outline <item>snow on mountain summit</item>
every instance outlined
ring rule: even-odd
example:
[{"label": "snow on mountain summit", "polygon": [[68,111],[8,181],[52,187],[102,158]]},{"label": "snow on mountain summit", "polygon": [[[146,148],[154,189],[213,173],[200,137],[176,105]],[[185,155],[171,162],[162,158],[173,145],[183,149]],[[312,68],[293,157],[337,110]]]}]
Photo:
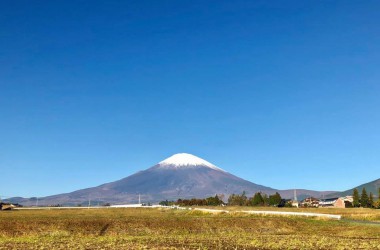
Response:
[{"label": "snow on mountain summit", "polygon": [[165,168],[165,167],[184,168],[194,167],[199,166],[203,166],[211,168],[215,170],[217,170],[225,172],[225,171],[219,168],[207,161],[191,154],[185,153],[177,153],[179,154],[175,154],[168,158],[158,163],[159,166]]}]

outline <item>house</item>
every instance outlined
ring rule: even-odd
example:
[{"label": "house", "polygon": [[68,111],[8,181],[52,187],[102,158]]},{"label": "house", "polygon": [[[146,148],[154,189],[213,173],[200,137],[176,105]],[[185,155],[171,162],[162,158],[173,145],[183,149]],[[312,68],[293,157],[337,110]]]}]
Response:
[{"label": "house", "polygon": [[319,205],[319,206],[324,207],[330,207],[341,208],[345,208],[351,205],[353,201],[353,200],[352,196],[344,196],[346,197],[341,197],[329,198],[320,200]]},{"label": "house", "polygon": [[319,207],[319,199],[312,197],[308,197],[301,201],[300,206],[303,207]]},{"label": "house", "polygon": [[10,203],[0,203],[0,210],[11,210],[16,207],[16,206]]},{"label": "house", "polygon": [[344,196],[346,197],[342,197],[345,202],[347,203],[348,202],[353,203],[353,196]]},{"label": "house", "polygon": [[[335,198],[331,198],[321,199],[319,203],[319,206],[324,207],[342,207],[342,200],[338,197],[333,197]],[[344,201],[343,203],[343,207],[345,207],[344,205]]]},{"label": "house", "polygon": [[292,207],[297,207],[297,209],[300,205],[298,201],[296,200],[291,200],[290,203]]}]

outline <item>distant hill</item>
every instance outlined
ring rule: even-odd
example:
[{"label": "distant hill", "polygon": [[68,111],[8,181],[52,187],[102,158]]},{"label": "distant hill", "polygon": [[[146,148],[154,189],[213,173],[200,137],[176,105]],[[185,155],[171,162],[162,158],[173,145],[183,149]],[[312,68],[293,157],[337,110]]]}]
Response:
[{"label": "distant hill", "polygon": [[[331,194],[334,193],[338,193],[335,191],[319,191],[303,189],[296,189],[297,195],[297,200],[300,201],[308,197],[320,198],[327,197]],[[293,199],[294,197],[294,189],[291,189],[287,190],[278,190],[278,193],[284,198],[289,198]]]},{"label": "distant hill", "polygon": [[361,194],[363,188],[365,188],[368,195],[371,191],[375,197],[378,197],[378,190],[380,187],[380,178],[375,180],[358,186],[348,190],[342,192],[338,192],[327,195],[330,197],[337,196],[341,196],[352,195],[355,188],[359,191],[359,194]]}]

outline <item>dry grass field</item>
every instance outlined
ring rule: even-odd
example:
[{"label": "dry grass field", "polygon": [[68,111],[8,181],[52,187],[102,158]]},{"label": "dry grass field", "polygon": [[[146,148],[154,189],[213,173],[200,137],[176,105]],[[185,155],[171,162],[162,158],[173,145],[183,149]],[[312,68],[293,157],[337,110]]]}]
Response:
[{"label": "dry grass field", "polygon": [[[380,209],[355,208],[297,208],[286,208],[264,207],[226,207],[222,209],[231,211],[246,210],[255,210],[259,211],[261,210],[272,211],[270,210],[277,211],[300,212],[322,213],[327,214],[337,214],[342,215],[342,219],[354,220],[367,221],[380,222]],[[215,209],[221,209],[220,207],[212,207]]]},{"label": "dry grass field", "polygon": [[[370,221],[380,221],[380,211],[368,209],[307,209],[306,212],[331,213],[345,215],[342,221],[312,218],[252,215],[237,213],[210,214],[198,211],[157,209],[137,208],[121,209],[87,209],[65,210],[27,210],[0,212],[0,249],[380,249],[380,225],[368,223]],[[302,209],[278,209],[282,211],[306,211]],[[236,210],[242,208],[227,208],[231,210]]]}]

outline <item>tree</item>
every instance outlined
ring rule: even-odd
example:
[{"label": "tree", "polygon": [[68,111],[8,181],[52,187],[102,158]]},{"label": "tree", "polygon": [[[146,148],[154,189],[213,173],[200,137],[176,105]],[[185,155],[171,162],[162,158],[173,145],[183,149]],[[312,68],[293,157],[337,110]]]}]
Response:
[{"label": "tree", "polygon": [[368,197],[366,189],[363,187],[360,200],[360,203],[362,207],[368,207]]},{"label": "tree", "polygon": [[359,193],[357,189],[355,188],[353,191],[353,207],[358,207],[360,206],[359,197]]},{"label": "tree", "polygon": [[[176,202],[172,201],[164,200],[165,201],[161,201],[160,200],[159,205],[165,206],[169,206],[174,204]],[[178,199],[177,203],[182,203],[182,200],[180,199]]]},{"label": "tree", "polygon": [[370,192],[368,200],[368,206],[369,208],[373,208],[374,202],[373,194],[374,193]]},{"label": "tree", "polygon": [[241,195],[231,194],[228,199],[228,205],[234,206],[232,205],[238,206],[242,206],[247,205],[247,197],[245,191],[243,191],[243,193]]},{"label": "tree", "polygon": [[207,205],[212,206],[218,206],[224,203],[223,202],[218,196],[219,195],[215,195],[215,197],[210,197],[206,198],[207,204]]},{"label": "tree", "polygon": [[374,202],[374,208],[380,209],[380,200],[376,200],[378,201]]},{"label": "tree", "polygon": [[263,206],[264,204],[264,199],[261,194],[260,192],[256,192],[251,201],[251,205],[256,206]]},{"label": "tree", "polygon": [[236,200],[235,196],[237,196],[235,194],[231,194],[228,198],[228,205],[232,206],[233,205],[237,205],[235,204]]},{"label": "tree", "polygon": [[246,193],[244,190],[241,196],[241,199],[240,206],[247,205],[247,198]]},{"label": "tree", "polygon": [[267,194],[263,193],[261,193],[263,200],[263,204],[264,206],[268,206],[269,204],[269,198]]},{"label": "tree", "polygon": [[269,205],[272,206],[277,206],[281,203],[281,199],[282,199],[279,193],[277,191],[274,195],[270,195],[269,198]]}]

